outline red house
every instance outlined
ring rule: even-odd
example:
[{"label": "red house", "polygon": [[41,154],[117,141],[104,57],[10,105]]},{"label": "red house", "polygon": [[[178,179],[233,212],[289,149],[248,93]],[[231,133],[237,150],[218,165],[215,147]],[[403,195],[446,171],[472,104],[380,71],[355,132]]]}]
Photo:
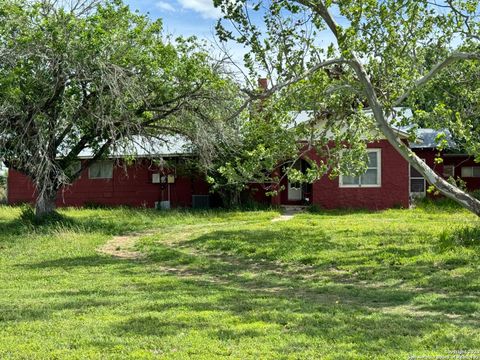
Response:
[{"label": "red house", "polygon": [[[458,150],[448,131],[446,132],[429,129],[419,129],[417,133],[418,141],[410,144],[410,148],[432,168],[440,175],[447,179],[451,177],[459,181],[459,179],[465,183],[467,190],[471,192],[480,189],[480,164],[475,162],[473,157]],[[422,177],[413,167],[410,172],[410,187],[412,195],[417,196],[425,196],[428,185]],[[440,132],[447,134],[446,139],[448,143],[448,149],[441,151],[437,150],[437,137]],[[435,158],[441,158],[442,162],[436,162]]]},{"label": "red house", "polygon": [[[315,204],[325,209],[346,208],[385,209],[395,207],[408,207],[410,198],[408,176],[409,178],[409,165],[394,148],[385,140],[380,140],[368,144],[368,153],[369,159],[368,170],[364,175],[355,177],[349,176],[341,176],[332,180],[327,175],[312,184],[302,186],[289,182],[286,177],[281,183],[285,189],[272,199],[272,203],[276,205],[284,205]],[[311,159],[320,160],[313,149],[307,156]]]},{"label": "red house", "polygon": [[[177,142],[171,147],[160,144],[155,149],[140,147],[137,152],[137,159],[133,162],[127,162],[124,156],[117,154],[108,159],[97,162],[82,172],[80,178],[71,185],[59,191],[57,198],[57,206],[75,206],[96,205],[115,206],[124,205],[138,207],[162,207],[167,208],[171,206],[180,207],[209,207],[209,187],[203,176],[190,169],[185,160],[193,155],[184,148],[184,142],[175,138]],[[34,186],[28,177],[10,168],[8,175],[7,188],[8,204],[33,203],[35,199],[35,190]],[[91,157],[87,150],[79,158],[79,163]]]},{"label": "red house", "polygon": [[[179,146],[173,149],[161,148],[157,151],[150,151],[140,155],[134,163],[126,163],[120,155],[96,163],[82,173],[80,178],[71,186],[59,191],[57,206],[81,206],[92,204],[112,206],[125,205],[140,207],[208,207],[210,203],[209,186],[202,175],[191,170],[186,166],[185,158],[193,155]],[[326,176],[312,184],[304,185],[289,182],[286,177],[282,181],[285,190],[273,197],[267,197],[261,185],[251,185],[250,195],[255,201],[277,205],[296,205],[315,204],[325,209],[346,208],[385,209],[395,207],[408,207],[412,198],[426,195],[428,185],[418,172],[410,166],[386,140],[380,140],[368,144],[369,163],[367,172],[360,177],[342,176],[332,180]],[[436,165],[434,159],[438,154],[435,141],[437,132],[427,129],[419,130],[419,141],[409,146],[436,171],[447,178],[451,176],[460,177],[465,181],[469,190],[480,189],[480,165],[475,163],[469,156],[450,150],[442,153],[443,163]],[[8,177],[8,204],[33,203],[35,196],[34,186],[25,175],[10,169]],[[308,154],[308,158],[320,160],[313,149]],[[306,166],[306,161],[300,161],[296,164],[299,170]],[[83,161],[89,156],[85,153],[78,161]],[[399,136],[407,137],[407,134],[399,130]]]}]

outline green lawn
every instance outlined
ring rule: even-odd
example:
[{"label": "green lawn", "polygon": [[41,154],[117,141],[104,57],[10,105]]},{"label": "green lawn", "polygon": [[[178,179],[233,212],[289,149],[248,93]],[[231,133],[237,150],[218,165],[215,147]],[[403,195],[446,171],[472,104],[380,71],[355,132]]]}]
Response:
[{"label": "green lawn", "polygon": [[[213,359],[226,357],[240,359],[407,359],[411,356],[444,355],[463,350],[480,355],[480,246],[471,245],[465,237],[476,233],[457,233],[461,226],[480,226],[480,221],[463,210],[428,206],[412,210],[391,210],[377,213],[361,212],[328,212],[317,214],[302,214],[289,221],[271,223],[277,212],[176,212],[164,213],[146,210],[63,210],[64,221],[36,227],[19,219],[20,208],[0,207],[0,359],[119,359],[190,358]],[[145,254],[144,258],[127,260],[100,254],[97,250],[116,235],[149,229],[150,234],[137,238],[135,251]]]}]

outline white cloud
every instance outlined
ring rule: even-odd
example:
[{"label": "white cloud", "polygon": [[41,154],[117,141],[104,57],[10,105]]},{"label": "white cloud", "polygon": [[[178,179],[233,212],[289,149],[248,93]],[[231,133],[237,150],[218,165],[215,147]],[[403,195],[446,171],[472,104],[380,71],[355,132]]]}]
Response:
[{"label": "white cloud", "polygon": [[181,6],[186,9],[192,10],[199,13],[202,17],[206,18],[215,19],[220,18],[222,14],[221,10],[219,8],[215,8],[213,4],[213,0],[178,0]]},{"label": "white cloud", "polygon": [[170,3],[166,1],[159,1],[156,3],[156,7],[162,10],[167,11],[175,11],[175,10],[174,6]]}]

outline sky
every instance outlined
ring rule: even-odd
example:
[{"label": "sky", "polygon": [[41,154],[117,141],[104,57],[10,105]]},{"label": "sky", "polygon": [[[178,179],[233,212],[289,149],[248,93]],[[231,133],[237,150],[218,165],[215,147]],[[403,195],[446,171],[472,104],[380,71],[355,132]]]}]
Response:
[{"label": "sky", "polygon": [[[215,36],[215,26],[217,21],[221,15],[221,11],[213,6],[213,0],[123,0],[129,5],[132,10],[137,10],[144,14],[148,14],[153,20],[162,19],[165,33],[175,36],[195,36],[199,38],[207,40],[213,47],[214,56],[221,58],[223,53],[218,47],[218,43]],[[230,41],[227,45],[223,44],[231,58],[236,63],[236,69],[241,69],[242,72],[246,72],[243,62],[243,57],[246,51],[242,45]]]},{"label": "sky", "polygon": [[214,35],[214,28],[216,21],[220,16],[220,10],[215,8],[212,0],[127,0],[126,2],[130,5],[131,9],[136,9],[143,13],[148,13],[152,19],[162,18],[165,31],[170,34],[188,36],[195,35],[201,38],[213,39]]},{"label": "sky", "polygon": [[[208,40],[213,44],[217,43],[215,40],[215,25],[217,21],[221,16],[221,11],[213,6],[213,0],[123,0],[130,6],[132,10],[138,10],[142,13],[147,14],[153,19],[162,19],[165,33],[177,36],[190,36],[194,35],[200,38]],[[243,62],[243,56],[248,50],[244,49],[243,45],[233,42],[229,42],[226,46],[228,52],[239,69],[246,72]],[[320,41],[318,45],[326,48],[333,40],[333,36],[328,31],[324,31]],[[252,13],[252,21],[256,22],[262,28],[260,15]],[[217,54],[221,54],[220,49]]]}]

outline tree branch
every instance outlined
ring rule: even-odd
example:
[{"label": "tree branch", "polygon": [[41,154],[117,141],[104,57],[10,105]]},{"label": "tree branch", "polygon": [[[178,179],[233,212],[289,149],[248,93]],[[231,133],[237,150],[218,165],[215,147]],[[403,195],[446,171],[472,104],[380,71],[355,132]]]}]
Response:
[{"label": "tree branch", "polygon": [[442,61],[438,63],[425,75],[421,78],[416,81],[415,82],[414,86],[409,89],[403,94],[396,99],[392,104],[393,107],[400,105],[403,101],[407,99],[414,90],[424,85],[443,69],[447,67],[451,64],[458,61],[463,60],[480,60],[480,54],[473,53],[469,53],[457,52],[459,53],[454,53],[449,56]]},{"label": "tree branch", "polygon": [[340,58],[323,61],[312,67],[303,73],[285,82],[278,84],[263,92],[258,94],[253,92],[246,89],[242,90],[245,94],[246,93],[251,99],[247,101],[255,100],[260,100],[265,99],[271,96],[271,95],[284,88],[294,84],[310,76],[316,72],[320,69],[327,66],[337,64],[344,64],[349,62],[345,59]]}]

